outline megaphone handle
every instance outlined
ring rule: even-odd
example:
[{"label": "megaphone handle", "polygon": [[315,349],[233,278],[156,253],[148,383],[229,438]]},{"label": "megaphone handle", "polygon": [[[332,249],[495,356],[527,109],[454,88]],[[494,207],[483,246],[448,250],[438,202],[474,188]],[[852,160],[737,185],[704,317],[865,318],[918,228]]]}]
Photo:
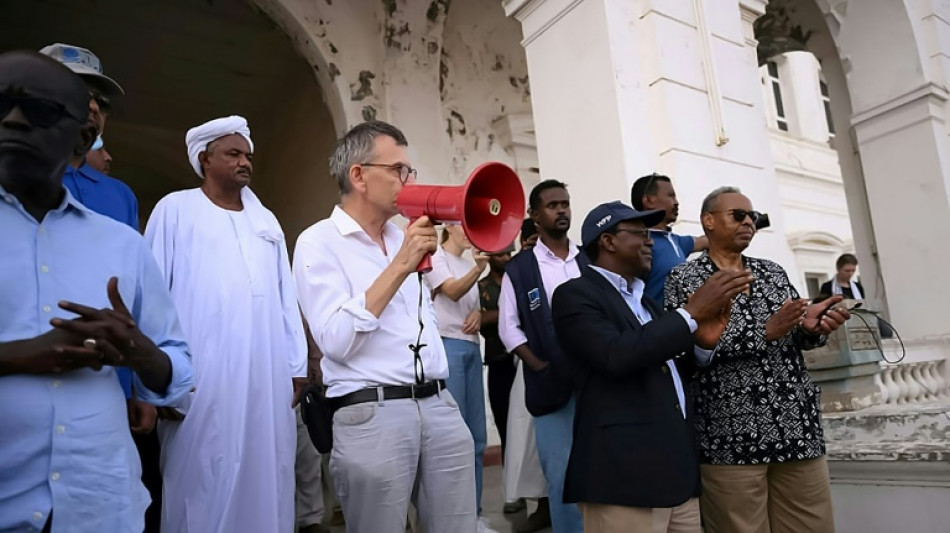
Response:
[{"label": "megaphone handle", "polygon": [[432,270],[431,255],[427,253],[420,261],[417,266],[416,271],[422,273],[426,273]]}]

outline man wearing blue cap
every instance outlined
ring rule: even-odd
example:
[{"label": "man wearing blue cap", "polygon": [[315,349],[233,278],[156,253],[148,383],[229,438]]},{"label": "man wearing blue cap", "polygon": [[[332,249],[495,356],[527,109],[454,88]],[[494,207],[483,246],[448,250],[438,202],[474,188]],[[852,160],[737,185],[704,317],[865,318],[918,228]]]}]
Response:
[{"label": "man wearing blue cap", "polygon": [[698,496],[700,488],[699,467],[692,438],[691,413],[682,377],[690,375],[698,359],[710,357],[711,352],[694,346],[713,346],[724,328],[723,312],[727,313],[732,297],[747,288],[751,278],[745,273],[719,273],[696,291],[687,305],[666,314],[649,298],[644,298],[643,275],[651,270],[652,244],[649,229],[665,217],[663,210],[638,211],[618,201],[599,205],[586,216],[582,229],[582,243],[591,264],[577,277],[557,287],[552,300],[552,316],[558,341],[578,375],[573,441],[564,487],[564,501],[579,503],[586,533],[652,532],[700,532]]}]

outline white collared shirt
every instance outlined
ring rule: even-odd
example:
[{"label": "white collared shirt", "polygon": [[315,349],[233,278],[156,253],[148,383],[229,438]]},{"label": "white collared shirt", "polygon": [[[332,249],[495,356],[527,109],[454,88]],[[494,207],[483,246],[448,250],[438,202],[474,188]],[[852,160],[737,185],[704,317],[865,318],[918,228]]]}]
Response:
[{"label": "white collared shirt", "polygon": [[[352,217],[336,205],[330,217],[311,226],[298,237],[294,254],[293,269],[299,301],[314,338],[323,355],[321,366],[328,397],[337,397],[360,389],[382,385],[406,385],[415,383],[413,354],[408,346],[415,343],[419,332],[418,309],[420,292],[419,279],[416,275],[409,275],[378,318],[366,309],[366,291],[389,265],[402,244],[405,233],[391,222],[387,222],[382,232],[387,254],[369,237]],[[429,297],[422,297],[423,331],[421,357],[426,381],[448,378],[447,360],[438,330],[436,317]]]},{"label": "white collared shirt", "polygon": [[[620,294],[641,325],[644,325],[652,321],[653,317],[649,310],[643,306],[642,300],[646,283],[642,280],[635,277],[631,285],[620,275],[595,265],[590,265],[590,268],[602,275]],[[685,396],[683,385],[674,361],[670,359],[665,362],[670,370],[680,409],[684,418],[686,417]],[[685,309],[680,308],[675,311],[682,316],[692,333],[698,328],[697,324]]]},{"label": "white collared shirt", "polygon": [[[569,280],[580,276],[579,266],[576,260],[579,251],[575,243],[569,241],[569,253],[567,259],[563,260],[552,252],[539,238],[532,251],[537,259],[540,273],[544,286],[546,299],[549,305],[555,289],[561,284]],[[518,316],[517,301],[512,284],[507,272],[503,278],[501,291],[499,299],[499,335],[506,349],[511,353],[516,348],[528,342]]]}]

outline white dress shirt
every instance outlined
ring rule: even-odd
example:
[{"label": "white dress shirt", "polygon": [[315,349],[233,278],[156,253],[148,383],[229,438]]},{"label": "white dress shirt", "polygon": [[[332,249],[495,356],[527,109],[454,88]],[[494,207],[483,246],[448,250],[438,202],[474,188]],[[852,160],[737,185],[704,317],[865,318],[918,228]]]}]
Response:
[{"label": "white dress shirt", "polygon": [[[569,280],[580,276],[579,266],[576,260],[579,251],[575,243],[569,241],[569,253],[567,259],[563,260],[553,253],[539,237],[536,246],[530,251],[536,256],[545,291],[545,295],[549,306],[554,291],[559,285]],[[499,299],[499,335],[506,349],[511,353],[517,347],[528,342],[518,316],[517,300],[509,277],[506,273],[503,278],[501,291]]]},{"label": "white dress shirt", "polygon": [[[321,366],[328,397],[338,397],[363,388],[385,385],[406,385],[415,383],[413,354],[408,345],[416,343],[419,327],[420,281],[416,275],[409,275],[378,318],[366,309],[366,291],[389,265],[403,243],[404,232],[391,222],[386,223],[382,232],[386,253],[368,236],[354,219],[337,205],[329,218],[314,224],[299,236],[294,254],[293,271],[300,304],[315,340],[323,355]],[[447,362],[430,297],[422,297],[422,317],[424,328],[421,343],[426,345],[420,352],[426,381],[448,378]]]},{"label": "white dress shirt", "polygon": [[[645,284],[643,280],[634,278],[632,284],[628,284],[626,280],[620,275],[592,264],[590,268],[602,275],[620,294],[641,325],[651,322],[653,318],[649,310],[643,306],[642,299],[644,294]],[[672,377],[681,412],[686,417],[684,388],[674,361],[671,359],[666,361]],[[695,332],[698,326],[686,310],[680,308],[675,311],[681,315],[686,322],[691,332]]]}]

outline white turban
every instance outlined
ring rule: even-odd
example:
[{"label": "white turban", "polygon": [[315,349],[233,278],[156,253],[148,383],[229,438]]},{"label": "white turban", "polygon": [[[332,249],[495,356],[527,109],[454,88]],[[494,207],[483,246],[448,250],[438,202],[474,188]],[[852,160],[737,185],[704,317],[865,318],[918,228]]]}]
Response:
[{"label": "white turban", "polygon": [[252,153],[254,146],[246,119],[240,116],[233,115],[228,117],[215,119],[190,129],[186,134],[185,140],[190,163],[199,177],[204,178],[199,157],[199,153],[203,152],[211,142],[227,135],[238,134],[245,138]]}]

